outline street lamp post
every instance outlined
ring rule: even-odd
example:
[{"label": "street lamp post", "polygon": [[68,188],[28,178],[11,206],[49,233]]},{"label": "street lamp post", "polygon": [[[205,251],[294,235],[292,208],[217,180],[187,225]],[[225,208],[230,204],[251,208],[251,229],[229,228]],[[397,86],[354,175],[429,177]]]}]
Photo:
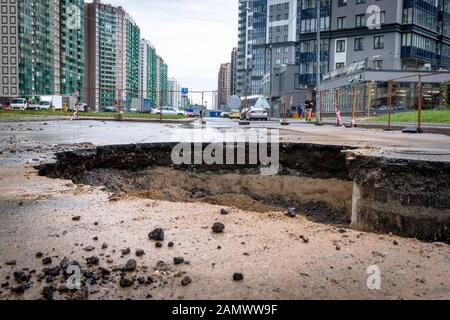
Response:
[{"label": "street lamp post", "polygon": [[321,101],[320,97],[321,75],[321,43],[320,45],[321,37],[320,31],[321,23],[321,0],[316,0],[317,18],[316,16],[317,24],[317,54],[316,85],[316,124],[321,126]]}]

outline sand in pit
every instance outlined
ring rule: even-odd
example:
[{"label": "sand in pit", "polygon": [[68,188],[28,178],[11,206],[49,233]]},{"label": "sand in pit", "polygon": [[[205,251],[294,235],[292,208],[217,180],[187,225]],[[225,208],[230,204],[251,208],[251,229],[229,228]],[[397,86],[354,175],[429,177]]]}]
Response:
[{"label": "sand in pit", "polygon": [[110,169],[98,169],[90,171],[81,176],[79,182],[99,186],[103,186],[121,196],[135,196],[148,199],[161,200],[177,202],[201,202],[218,205],[230,206],[240,209],[263,213],[273,211],[285,211],[289,207],[296,207],[308,217],[324,222],[337,223],[348,223],[351,217],[352,195],[353,182],[334,179],[317,179],[294,176],[272,176],[202,173],[194,173],[159,167],[136,171],[129,171]]}]

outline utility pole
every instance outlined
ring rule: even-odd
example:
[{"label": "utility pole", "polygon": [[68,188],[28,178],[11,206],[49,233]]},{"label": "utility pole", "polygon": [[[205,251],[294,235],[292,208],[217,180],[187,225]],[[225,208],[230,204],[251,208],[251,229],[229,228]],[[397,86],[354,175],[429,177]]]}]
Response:
[{"label": "utility pole", "polygon": [[321,43],[320,45],[321,37],[320,32],[322,31],[320,30],[321,24],[321,0],[316,0],[317,18],[316,16],[317,24],[317,57],[316,86],[316,122],[317,126],[322,124],[321,119],[321,105],[320,97],[321,75]]}]

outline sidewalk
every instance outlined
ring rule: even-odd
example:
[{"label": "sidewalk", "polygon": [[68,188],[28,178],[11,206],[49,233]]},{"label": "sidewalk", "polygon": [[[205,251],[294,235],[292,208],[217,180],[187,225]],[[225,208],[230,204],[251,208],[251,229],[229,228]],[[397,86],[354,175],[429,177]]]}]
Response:
[{"label": "sidewalk", "polygon": [[[436,124],[422,123],[421,127],[424,133],[428,133],[443,134],[450,135],[450,125],[442,124]],[[388,124],[384,122],[376,122],[360,121],[356,120],[356,126],[360,128],[373,129],[387,129]],[[400,131],[410,128],[417,128],[417,123],[391,123],[391,130]],[[308,123],[304,120],[294,119],[290,119],[286,121],[292,125],[314,125],[316,122]],[[336,119],[323,119],[323,125],[332,126],[336,126]],[[343,122],[345,126],[351,126],[351,118],[343,118]]]}]

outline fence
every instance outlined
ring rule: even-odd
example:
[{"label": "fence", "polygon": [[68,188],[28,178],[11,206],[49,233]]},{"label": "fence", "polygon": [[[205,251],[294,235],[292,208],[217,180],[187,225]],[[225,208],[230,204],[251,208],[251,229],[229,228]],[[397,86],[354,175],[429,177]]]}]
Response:
[{"label": "fence", "polygon": [[[450,109],[450,72],[439,72],[430,74],[417,74],[380,82],[355,83],[333,89],[320,92],[322,121],[326,123],[333,122],[337,125],[356,126],[360,124],[374,123],[386,126],[389,130],[394,122],[417,124],[417,129],[421,130],[422,120],[422,112],[425,110]],[[440,83],[431,77],[436,77],[438,76],[448,80]],[[450,123],[450,119],[442,119],[442,122]]]}]

